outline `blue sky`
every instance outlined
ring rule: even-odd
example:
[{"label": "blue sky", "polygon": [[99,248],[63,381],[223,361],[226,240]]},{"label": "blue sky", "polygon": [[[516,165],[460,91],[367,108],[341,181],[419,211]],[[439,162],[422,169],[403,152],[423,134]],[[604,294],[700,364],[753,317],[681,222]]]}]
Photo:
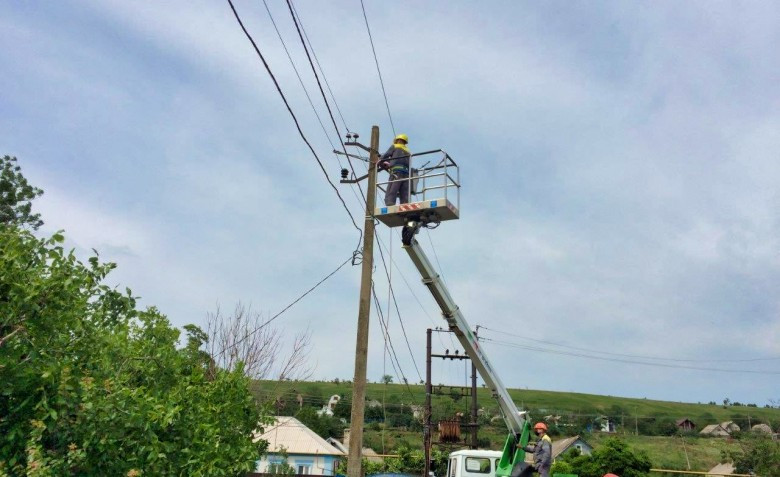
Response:
[{"label": "blue sky", "polygon": [[[453,296],[471,323],[501,331],[484,333],[493,339],[543,348],[536,352],[484,343],[507,386],[687,401],[733,400],[760,404],[779,398],[780,342],[780,194],[780,108],[779,7],[774,2],[660,2],[644,3],[590,2],[366,2],[366,6],[397,131],[409,134],[413,151],[444,148],[462,165],[462,219],[420,236],[422,245],[435,253]],[[272,84],[224,2],[6,2],[0,6],[0,62],[0,152],[17,156],[30,180],[47,192],[36,204],[46,220],[44,234],[64,228],[72,246],[85,258],[93,247],[119,266],[110,283],[132,288],[145,305],[157,305],[176,325],[205,324],[207,313],[243,301],[264,314],[277,312],[350,255],[358,235],[296,130]],[[295,4],[349,127],[368,142],[371,124],[380,125],[383,149],[392,137],[358,0],[328,3],[301,1]],[[312,329],[316,378],[351,378],[360,267],[347,267],[277,320],[290,339],[296,330]],[[297,81],[261,1],[239,1],[235,4],[278,78],[307,135],[335,180],[340,167]],[[425,328],[444,324],[393,233],[382,226],[377,234],[392,251],[394,285],[414,357],[422,372]],[[320,113],[326,114],[284,2],[269,0],[269,6]],[[550,353],[574,348],[621,354],[672,358],[669,364],[760,372],[721,372],[639,365]],[[368,376],[374,380],[392,370],[383,358],[383,340],[373,315]],[[389,329],[405,376],[419,380],[395,315]],[[434,382],[462,384],[462,368],[435,368]],[[387,281],[379,264],[374,276],[382,306],[387,307]],[[355,217],[363,217],[356,194],[339,185]],[[437,346],[452,347],[445,337]]]}]

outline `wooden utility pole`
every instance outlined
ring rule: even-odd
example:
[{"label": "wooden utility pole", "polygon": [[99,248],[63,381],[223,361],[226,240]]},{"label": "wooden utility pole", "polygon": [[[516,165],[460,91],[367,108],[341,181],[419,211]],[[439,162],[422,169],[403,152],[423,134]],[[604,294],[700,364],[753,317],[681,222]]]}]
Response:
[{"label": "wooden utility pole", "polygon": [[[472,359],[471,362],[471,418],[470,422],[471,428],[471,449],[478,449],[478,427],[477,423],[478,415],[477,388],[477,372],[476,365]],[[478,336],[478,326],[474,333],[476,339]]]},{"label": "wooden utility pole", "polygon": [[432,332],[430,328],[426,331],[426,376],[425,387],[426,395],[424,415],[424,472],[423,477],[429,477],[430,473],[432,429],[432,422],[431,396],[432,392],[431,373]]},{"label": "wooden utility pole", "polygon": [[366,378],[370,312],[371,304],[373,260],[373,248],[375,231],[373,218],[376,199],[376,187],[379,140],[379,126],[373,126],[371,135],[369,168],[365,220],[364,224],[362,270],[360,291],[355,363],[355,369],[354,373],[347,475],[351,477],[362,477],[362,452]]}]

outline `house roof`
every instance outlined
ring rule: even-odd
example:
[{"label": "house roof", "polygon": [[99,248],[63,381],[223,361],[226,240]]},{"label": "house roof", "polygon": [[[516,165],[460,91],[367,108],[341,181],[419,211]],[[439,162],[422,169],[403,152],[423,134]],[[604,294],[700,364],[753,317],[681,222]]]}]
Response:
[{"label": "house roof", "polygon": [[694,424],[692,420],[688,418],[684,418],[676,420],[676,425],[679,426],[685,422],[691,422],[691,424]]},{"label": "house roof", "polygon": [[708,471],[707,475],[728,475],[733,474],[735,469],[733,463],[722,463],[717,465]]},{"label": "house roof", "polygon": [[330,444],[294,417],[284,416],[276,416],[272,424],[266,428],[262,434],[255,436],[254,441],[262,439],[268,441],[268,452],[274,453],[280,452],[283,447],[288,454],[329,455],[342,456],[346,454]]},{"label": "house roof", "polygon": [[[578,441],[582,442],[590,447],[579,435],[575,436],[557,440],[553,440],[552,445],[552,458],[555,459],[565,452],[573,445]],[[529,452],[525,452],[525,461],[531,463],[533,462],[533,453]]]},{"label": "house roof", "polygon": [[579,435],[570,437],[564,439],[556,440],[552,441],[552,458],[554,459],[563,453],[567,450],[576,442],[581,439]]}]

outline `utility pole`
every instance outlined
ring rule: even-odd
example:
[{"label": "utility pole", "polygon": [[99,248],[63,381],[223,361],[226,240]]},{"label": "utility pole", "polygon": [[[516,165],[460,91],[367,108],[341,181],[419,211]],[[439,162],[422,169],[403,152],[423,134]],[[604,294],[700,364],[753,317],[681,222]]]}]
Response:
[{"label": "utility pole", "polygon": [[[471,417],[470,421],[471,427],[471,449],[478,449],[478,433],[477,420],[478,414],[477,391],[477,374],[476,365],[472,359],[471,362]],[[477,339],[478,327],[474,334]]]},{"label": "utility pole", "polygon": [[424,472],[423,477],[429,477],[430,473],[431,447],[431,440],[432,428],[431,430],[432,411],[431,394],[432,394],[431,371],[432,334],[432,330],[428,328],[426,334],[426,378],[425,387],[426,395],[424,415]]},{"label": "utility pole", "polygon": [[362,269],[359,304],[359,311],[356,344],[355,369],[354,374],[347,473],[348,477],[362,477],[362,452],[366,381],[370,310],[371,306],[374,234],[374,213],[376,198],[376,182],[379,140],[379,127],[373,125],[371,135],[370,154],[366,208],[366,214],[364,224]]}]

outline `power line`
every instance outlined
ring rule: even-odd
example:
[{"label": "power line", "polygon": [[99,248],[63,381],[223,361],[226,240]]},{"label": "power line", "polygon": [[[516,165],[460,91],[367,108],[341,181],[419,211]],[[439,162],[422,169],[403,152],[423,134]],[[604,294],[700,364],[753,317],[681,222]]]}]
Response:
[{"label": "power line", "polygon": [[483,337],[479,337],[479,341],[490,342],[503,346],[531,351],[584,358],[605,361],[625,363],[668,368],[686,369],[704,371],[732,373],[741,373],[767,375],[779,375],[780,371],[764,371],[716,368],[703,367],[663,363],[657,363],[616,358],[611,358],[557,350],[553,350],[544,348],[497,340]]},{"label": "power line", "polygon": [[541,343],[589,353],[594,353],[627,358],[647,359],[664,361],[700,363],[719,362],[752,362],[780,360],[780,357],[751,358],[745,359],[693,359],[673,358],[653,356],[615,353],[601,350],[597,350],[572,346],[520,335],[504,331],[499,331],[481,325],[478,327],[483,329],[504,335],[511,336],[536,343]]},{"label": "power line", "polygon": [[263,0],[264,5],[270,19],[294,71],[313,111],[331,147],[335,149],[335,147],[328,132],[327,131],[307,90],[288,49],[273,17],[267,3],[267,0]]},{"label": "power line", "polygon": [[[434,328],[440,325],[433,319],[424,306],[400,268],[396,262],[390,257],[391,266],[394,266],[409,291],[423,312],[432,324]],[[388,248],[382,241],[378,233],[376,237],[380,245],[380,249],[383,248],[389,252]],[[450,333],[448,336],[453,350],[456,346]],[[439,334],[436,334],[442,348],[446,348],[446,347]]]},{"label": "power line", "polygon": [[330,86],[324,71],[319,61],[315,51],[305,29],[299,13],[293,4],[292,6],[299,23],[304,36],[310,48],[315,61],[319,69],[332,100],[346,130],[349,132],[351,130],[347,125],[343,115]]},{"label": "power line", "polygon": [[[271,13],[266,0],[263,0],[266,10],[293,69],[313,111],[332,149],[335,150],[335,147],[329,133],[327,131],[302,79],[273,17]],[[319,63],[307,35],[302,23],[301,27],[305,36],[314,55],[321,72],[322,68]],[[358,203],[365,203],[365,198],[360,198],[354,190],[354,188],[350,188]],[[338,111],[341,113],[332,91],[331,96]],[[339,158],[338,154],[334,154],[338,163],[340,168],[343,166]],[[354,170],[349,156],[347,158],[350,168]],[[327,80],[323,72],[323,77],[330,92],[330,90]],[[342,115],[342,119],[346,128],[346,124]],[[357,188],[361,189],[359,183]],[[296,9],[296,15],[298,14]]]},{"label": "power line", "polygon": [[[333,189],[341,202],[343,207],[348,214],[355,228],[359,233],[358,248],[362,239],[363,231],[357,224],[355,219],[337,188],[330,179],[324,166],[316,152],[304,134],[296,116],[292,110],[278,82],[266,60],[253,38],[244,25],[232,1],[233,0],[227,0],[232,11],[237,21],[245,35],[250,42],[272,80],[288,111],[291,116],[302,139],[306,144],[315,158],[327,181]],[[356,252],[353,257],[358,255]]]},{"label": "power line", "polygon": [[384,254],[381,245],[379,248],[381,259],[386,276],[388,279],[389,290],[394,304],[405,341],[414,365],[416,371],[420,380],[423,379],[420,372],[413,354],[401,315],[400,310],[392,285],[388,268],[384,258]]},{"label": "power line", "polygon": [[[355,174],[352,163],[347,154],[345,145],[341,138],[341,134],[337,125],[328,101],[318,75],[302,33],[299,23],[292,5],[291,0],[287,0],[286,2],[300,39],[315,78],[322,97],[335,130],[336,130],[342,150],[345,155],[352,170],[353,174]],[[365,197],[362,190],[362,187],[358,183],[358,187],[365,203]]]},{"label": "power line", "polygon": [[361,6],[370,42],[372,51],[376,66],[384,99],[392,130],[395,137],[396,132],[391,114],[384,84],[373,40],[367,17],[367,16],[363,0],[361,0]]},{"label": "power line", "polygon": [[[389,344],[392,356],[395,360],[398,367],[397,374],[398,379],[402,380],[411,398],[415,398],[409,385],[408,381],[401,368],[400,361],[399,361],[387,328],[387,320],[384,319],[372,279],[372,293],[377,311],[378,316],[380,320],[380,324],[383,328],[386,343]],[[401,376],[398,376],[399,372]],[[392,358],[391,363],[392,365]]]},{"label": "power line", "polygon": [[276,314],[242,337],[220,351],[216,356],[222,356],[228,349],[233,348],[245,341],[251,336],[256,333],[275,320],[309,294],[334,275],[348,263],[354,260],[354,254],[342,263],[334,270],[328,274],[311,287]]}]

